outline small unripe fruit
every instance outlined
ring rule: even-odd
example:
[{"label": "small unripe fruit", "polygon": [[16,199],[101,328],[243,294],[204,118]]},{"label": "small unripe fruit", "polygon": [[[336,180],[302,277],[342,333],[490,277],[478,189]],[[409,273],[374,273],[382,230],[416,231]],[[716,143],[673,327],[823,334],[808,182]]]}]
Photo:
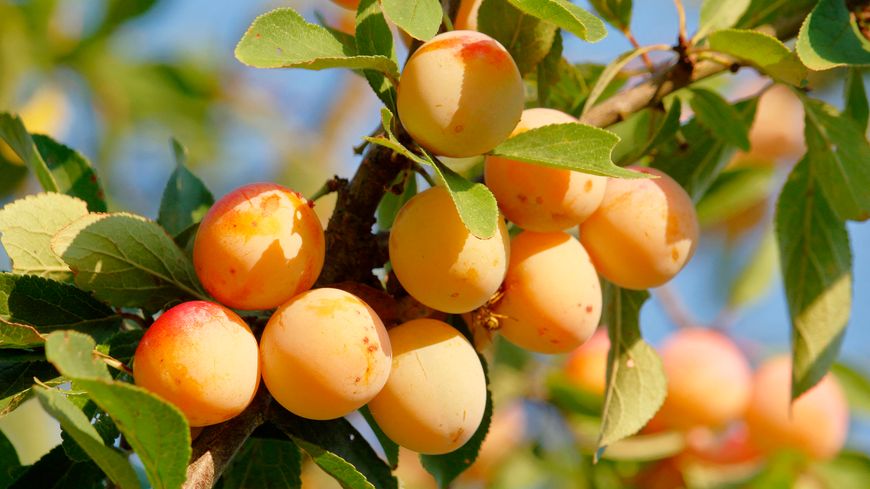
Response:
[{"label": "small unripe fruit", "polygon": [[833,458],[844,446],[849,424],[848,404],[842,389],[834,377],[829,374],[790,405],[791,361],[786,357],[780,357],[768,361],[759,368],[755,375],[751,398],[745,417],[753,443],[770,454],[785,449],[797,450],[814,459],[825,460]]},{"label": "small unripe fruit", "polygon": [[135,383],[168,401],[180,409],[193,427],[207,426],[229,420],[243,411],[254,397],[260,380],[260,366],[257,342],[248,325],[232,311],[217,304],[203,301],[184,302],[164,312],[148,329],[136,349],[133,367]]},{"label": "small unripe fruit", "polygon": [[389,379],[383,389],[369,404],[371,414],[388,437],[400,445],[420,453],[439,454],[453,451],[465,444],[476,431],[482,419],[486,401],[486,384],[482,366],[472,346],[458,331],[441,321],[430,319],[418,319],[403,324],[390,330],[389,335],[393,350],[393,364]]},{"label": "small unripe fruit", "polygon": [[679,272],[692,257],[698,240],[699,226],[694,206],[690,197],[678,183],[659,170],[641,167],[631,167],[636,171],[660,177],[643,179],[609,179],[601,206],[580,226],[580,239],[588,252],[599,274],[614,284],[630,289],[645,289],[659,286],[667,282]]},{"label": "small unripe fruit", "polygon": [[[599,206],[603,198],[607,182],[606,178],[573,171],[546,167],[495,156],[488,156],[485,165],[485,182],[495,196],[502,211],[508,219],[526,230],[542,232],[559,231],[579,224],[588,218]],[[528,130],[552,124],[577,123],[576,119],[560,111],[544,108],[525,109],[512,137]]]},{"label": "small unripe fruit", "polygon": [[452,31],[435,36],[417,49],[405,65],[398,88],[397,105],[400,121],[407,131],[419,144],[437,155],[453,157],[466,157],[486,153],[505,140],[519,121],[524,103],[524,87],[517,67],[507,50],[492,37],[473,31]]},{"label": "small unripe fruit", "polygon": [[454,28],[457,30],[469,30],[476,31],[478,27],[478,12],[483,0],[461,0],[454,23]]},{"label": "small unripe fruit", "polygon": [[598,324],[602,309],[602,295],[598,277],[583,246],[572,236],[564,232],[546,233],[536,233],[525,231],[514,237],[511,243],[511,255],[502,298],[494,307],[494,311],[499,320],[501,334],[511,342],[525,349],[542,353],[565,353],[579,346],[592,336]]},{"label": "small unripe fruit", "polygon": [[497,291],[505,276],[509,251],[509,237],[506,226],[500,217],[496,234],[488,239],[479,239],[473,236],[464,225],[447,190],[442,187],[433,187],[415,196],[404,205],[394,221],[389,240],[389,254],[392,267],[402,286],[418,301],[436,310],[452,313],[468,312],[482,305]]},{"label": "small unripe fruit", "polygon": [[564,366],[565,375],[572,383],[576,387],[584,391],[600,396],[604,395],[606,384],[607,358],[610,347],[610,343],[607,331],[599,328],[588,341],[571,352]]},{"label": "small unripe fruit", "polygon": [[717,332],[698,328],[678,331],[666,341],[661,351],[661,355],[668,385],[668,395],[660,411],[662,422],[672,428],[687,429],[699,426],[719,427],[741,416],[747,405],[751,389],[751,369],[745,356],[729,338]]},{"label": "small unripe fruit", "polygon": [[274,308],[314,285],[324,263],[325,245],[323,230],[319,220],[306,199],[284,187],[269,183],[257,183],[240,187],[216,202],[201,222],[194,245],[193,259],[196,272],[205,289],[219,301],[229,307],[248,310]]},{"label": "small unripe fruit", "polygon": [[340,289],[322,288],[300,294],[279,308],[270,319],[263,333],[260,344],[264,382],[272,395],[284,408],[302,417],[321,420],[342,417],[363,406],[379,392],[389,376],[391,363],[391,345],[385,328],[378,316],[364,301]]}]

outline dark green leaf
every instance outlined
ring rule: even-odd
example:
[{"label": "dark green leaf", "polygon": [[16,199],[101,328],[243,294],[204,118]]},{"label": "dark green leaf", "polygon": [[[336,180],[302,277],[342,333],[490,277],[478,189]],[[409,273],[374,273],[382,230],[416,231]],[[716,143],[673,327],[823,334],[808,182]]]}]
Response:
[{"label": "dark green leaf", "polygon": [[118,329],[121,319],[119,314],[86,292],[72,285],[55,281],[32,275],[15,275],[7,273],[0,273],[0,317],[11,321],[34,326],[41,333],[45,334],[57,329],[73,329],[89,334],[98,339],[106,338]]},{"label": "dark green leaf", "polygon": [[752,65],[766,74],[779,81],[800,87],[804,84],[807,73],[806,69],[794,53],[790,51],[783,43],[774,37],[764,33],[756,31],[739,29],[727,29],[714,32],[709,36],[709,43],[712,50],[727,54]]},{"label": "dark green leaf", "polygon": [[0,317],[0,349],[5,348],[29,348],[37,346],[43,342],[43,338],[32,326],[13,322]]},{"label": "dark green leaf", "polygon": [[199,178],[186,168],[185,156],[186,150],[174,139],[172,143],[176,154],[177,166],[169,178],[162,197],[157,222],[172,236],[177,237],[192,225],[199,222],[214,202],[214,197]]},{"label": "dark green leaf", "polygon": [[76,221],[65,228],[52,239],[52,249],[76,272],[75,281],[80,288],[93,292],[99,298],[116,307],[140,307],[154,311],[168,303],[184,297],[194,297],[207,300],[201,290],[191,262],[161,227],[152,221],[132,214],[114,213],[110,214],[91,214]]},{"label": "dark green leaf", "polygon": [[793,370],[792,375],[792,398],[795,399],[822,379],[836,359],[849,317],[852,296],[851,255],[845,223],[837,218],[821,191],[815,172],[817,166],[806,156],[793,170],[781,193],[777,207],[776,225],[783,279],[792,323]]},{"label": "dark green leaf", "polygon": [[370,427],[375,434],[385,454],[388,463],[391,469],[395,470],[399,463],[399,445],[388,437],[379,426],[367,406],[365,406],[359,410],[360,414],[364,417]]},{"label": "dark green leaf", "polygon": [[296,416],[277,407],[272,413],[271,420],[283,431],[304,451],[310,456],[318,466],[342,484],[344,488],[359,489],[394,489],[398,487],[397,481],[386,464],[381,460],[361,435],[343,418],[327,421],[313,421]]},{"label": "dark green leaf", "polygon": [[807,155],[813,168],[812,173],[821,186],[830,206],[841,219],[864,220],[870,218],[870,173],[870,146],[864,132],[853,119],[843,115],[826,103],[803,96],[805,115],[805,137],[807,148]]},{"label": "dark green leaf", "polygon": [[52,192],[63,192],[57,181],[38,151],[33,140],[19,117],[2,111],[0,115],[0,139],[5,140],[12,150],[18,155],[28,168],[33,171],[45,191]]},{"label": "dark green leaf", "polygon": [[549,51],[537,66],[536,81],[538,104],[541,107],[549,107],[548,104],[552,87],[559,83],[561,77],[560,66],[563,61],[562,55],[563,47],[561,31],[557,30]]},{"label": "dark green leaf", "polygon": [[534,70],[551,49],[557,30],[556,25],[539,19],[516,8],[507,0],[483,0],[478,13],[478,30],[492,37],[501,43],[508,51],[516,63],[520,73],[524,75]]},{"label": "dark green leaf", "polygon": [[611,444],[636,433],[647,423],[660,408],[667,394],[667,384],[661,360],[653,348],[642,339],[639,327],[640,308],[650,295],[645,291],[629,291],[605,282],[605,302],[603,323],[607,324],[611,347],[608,354],[607,381],[598,446],[597,458]]},{"label": "dark green leaf", "polygon": [[471,438],[461,447],[452,452],[441,455],[421,455],[420,459],[423,466],[435,479],[441,489],[447,488],[458,476],[475,462],[483,442],[489,431],[493,409],[492,395],[489,387],[490,383],[487,363],[484,357],[478,354],[483,367],[487,388],[485,409],[481,423]]},{"label": "dark green leaf", "polygon": [[236,47],[235,55],[238,60],[247,65],[259,68],[301,68],[315,70],[330,68],[369,69],[379,71],[395,78],[399,76],[397,64],[386,56],[374,55],[359,55],[349,47],[323,27],[306,22],[302,16],[290,8],[280,8],[257,17]]},{"label": "dark green leaf", "polygon": [[53,235],[72,222],[88,214],[86,203],[73,197],[55,193],[45,193],[25,197],[8,204],[0,210],[0,240],[12,262],[13,272],[20,274],[33,274],[57,280],[68,280],[73,276],[69,268],[51,249],[50,242]]},{"label": "dark green leaf", "polygon": [[630,26],[632,7],[632,0],[590,0],[589,3],[595,10],[599,14],[609,23],[621,31],[628,31]]},{"label": "dark green leaf", "polygon": [[3,142],[0,140],[0,197],[4,197],[19,187],[27,175],[27,167],[18,162],[7,159],[4,153]]},{"label": "dark green leaf", "polygon": [[0,417],[4,416],[15,409],[30,396],[34,377],[46,383],[54,384],[59,375],[52,365],[46,361],[43,354],[10,350],[0,351]]},{"label": "dark green leaf", "polygon": [[534,164],[603,176],[626,178],[646,178],[643,174],[615,166],[611,160],[611,154],[619,139],[616,135],[608,131],[584,124],[574,123],[549,125],[525,131],[508,139],[493,150],[491,154]]},{"label": "dark green leaf", "polygon": [[739,28],[754,28],[771,23],[779,19],[797,16],[804,18],[809,10],[816,4],[818,0],[751,0],[749,7],[735,26]]},{"label": "dark green leaf", "polygon": [[806,66],[813,70],[825,70],[846,65],[870,65],[870,44],[858,30],[844,0],[819,0],[817,5],[805,20],[799,32],[796,47],[797,54]]},{"label": "dark green leaf", "polygon": [[573,4],[568,0],[509,0],[515,7],[532,16],[552,23],[587,42],[597,42],[604,38],[607,33],[604,23],[591,13]]},{"label": "dark green leaf", "polygon": [[701,6],[699,26],[693,39],[700,39],[706,36],[709,32],[732,27],[739,20],[746,10],[749,5],[751,0],[704,0]]},{"label": "dark green leaf", "polygon": [[[408,170],[399,174],[381,200],[377,210],[377,222],[379,230],[385,231],[391,229],[396,216],[403,205],[412,197],[417,194],[417,186],[416,177],[413,171]],[[401,193],[394,192],[400,189]]]},{"label": "dark green leaf", "polygon": [[836,363],[832,366],[831,371],[842,388],[847,398],[850,409],[864,415],[870,415],[870,380],[866,374],[850,366],[840,363]]},{"label": "dark green leaf", "polygon": [[38,387],[36,391],[41,404],[45,410],[60,422],[64,432],[70,435],[76,442],[107,475],[114,482],[121,488],[138,489],[140,485],[136,474],[124,455],[111,447],[107,447],[87,416],[67,399],[60,391]]},{"label": "dark green leaf", "polygon": [[845,106],[843,115],[850,118],[855,121],[860,129],[866,132],[868,123],[868,114],[870,114],[870,110],[864,85],[864,79],[861,71],[856,68],[851,68],[848,73],[845,85]]},{"label": "dark green leaf", "polygon": [[15,448],[5,435],[0,430],[0,489],[7,489],[26,469],[20,463]]},{"label": "dark green leaf", "polygon": [[440,27],[443,14],[440,0],[380,0],[385,15],[400,28],[414,38],[426,41],[436,35]]},{"label": "dark green leaf", "polygon": [[749,136],[749,124],[745,123],[740,114],[730,103],[717,93],[710,90],[699,88],[690,89],[689,103],[698,121],[709,129],[715,136],[720,138],[730,145],[735,146],[745,151],[749,151],[750,147]]},{"label": "dark green leaf", "polygon": [[[397,63],[395,48],[393,42],[393,35],[377,0],[362,0],[356,17],[355,38],[355,44],[357,52],[362,55],[378,55],[386,57]],[[373,70],[366,70],[364,73],[370,85],[381,100],[392,111],[396,112],[396,91],[392,84],[383,73]]]},{"label": "dark green leaf", "polygon": [[35,134],[32,138],[40,154],[57,182],[59,191],[68,195],[79,198],[87,203],[89,212],[105,212],[107,207],[103,190],[96,173],[88,160],[74,150],[57,142],[45,135]]},{"label": "dark green leaf", "polygon": [[122,382],[113,381],[105,364],[92,354],[96,343],[89,337],[77,332],[55,332],[46,337],[46,357],[65,376],[72,379],[78,388],[84,390],[101,409],[110,415],[125,438],[141,459],[150,482],[155,489],[177,488],[185,481],[187,463],[191,455],[189,427],[184,416],[178,409],[139,387]]},{"label": "dark green leaf", "polygon": [[92,462],[74,462],[67,457],[62,447],[57,446],[33,465],[29,467],[9,489],[79,489],[104,487],[105,476],[98,466]]},{"label": "dark green leaf", "polygon": [[221,489],[277,489],[298,488],[302,486],[301,473],[301,454],[299,449],[292,441],[261,438],[250,438],[242,447],[227,468],[221,479]]}]

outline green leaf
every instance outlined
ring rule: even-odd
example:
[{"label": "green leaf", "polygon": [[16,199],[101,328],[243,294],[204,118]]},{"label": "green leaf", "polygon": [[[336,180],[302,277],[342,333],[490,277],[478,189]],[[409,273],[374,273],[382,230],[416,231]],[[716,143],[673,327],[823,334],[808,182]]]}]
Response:
[{"label": "green leaf", "polygon": [[399,445],[387,436],[379,426],[369,410],[368,406],[364,406],[363,408],[359,409],[359,413],[363,416],[375,435],[384,452],[388,464],[392,470],[395,470],[399,463]]},{"label": "green leaf", "polygon": [[43,338],[32,326],[18,323],[12,322],[0,317],[0,349],[5,348],[28,348],[36,346],[43,342]]},{"label": "green leaf", "polygon": [[779,19],[794,17],[804,18],[809,10],[816,4],[818,0],[751,0],[750,4],[741,18],[734,27],[743,28],[754,28],[769,24]]},{"label": "green leaf", "polygon": [[806,18],[800,30],[796,44],[796,50],[802,62],[811,70],[826,70],[845,65],[870,65],[870,43],[860,34],[844,0],[819,0],[818,4]]},{"label": "green leaf", "polygon": [[711,49],[734,57],[752,65],[766,74],[779,81],[796,86],[803,86],[807,74],[806,69],[794,53],[790,51],[783,43],[774,37],[757,31],[738,29],[727,29],[714,32],[709,36],[709,43]]},{"label": "green leaf", "polygon": [[822,379],[836,359],[849,317],[852,293],[851,258],[848,234],[844,222],[837,218],[821,191],[815,172],[817,166],[806,156],[793,170],[781,193],[777,207],[776,228],[780,251],[782,272],[792,325],[793,370],[792,375],[792,398],[795,399]]},{"label": "green leaf", "polygon": [[667,46],[661,45],[651,45],[633,49],[620,55],[604,69],[591,89],[584,105],[583,114],[585,114],[592,109],[594,105],[614,79],[629,62],[638,57],[655,50],[667,49]]},{"label": "green leaf", "polygon": [[482,239],[487,239],[495,235],[499,216],[497,203],[493,195],[485,185],[471,182],[446,166],[434,157],[424,152],[424,156],[417,155],[405,147],[396,139],[391,130],[393,117],[392,113],[384,107],[381,112],[382,118],[382,125],[385,129],[387,137],[366,137],[366,141],[389,148],[419,164],[432,166],[444,182],[464,224],[475,237]]},{"label": "green leaf", "polygon": [[71,436],[75,441],[107,475],[114,482],[121,488],[139,489],[141,487],[135,472],[123,454],[111,447],[107,447],[99,434],[85,414],[74,405],[59,391],[38,387],[36,392],[42,406],[46,411],[59,421],[65,433]]},{"label": "green leaf", "polygon": [[49,192],[63,192],[37,149],[33,140],[19,117],[2,111],[0,115],[0,136],[21,159],[30,170],[34,172],[43,189]]},{"label": "green leaf", "polygon": [[377,455],[371,447],[346,419],[341,418],[327,421],[313,421],[296,416],[285,410],[277,408],[272,412],[271,420],[292,439],[295,444],[309,455],[317,465],[340,483],[342,487],[354,489],[398,489],[398,483],[388,467]]},{"label": "green leaf", "polygon": [[[362,0],[356,16],[355,39],[355,44],[358,54],[365,55],[380,55],[388,58],[397,63],[397,59],[394,45],[393,34],[386,20],[377,0]],[[381,100],[391,111],[396,111],[397,96],[396,91],[391,82],[382,73],[372,70],[365,70],[364,74],[370,85]]]},{"label": "green leaf", "polygon": [[46,356],[62,375],[74,380],[76,387],[87,392],[90,398],[113,419],[121,433],[141,459],[150,483],[155,489],[174,488],[180,487],[185,482],[187,463],[191,455],[189,426],[184,416],[178,409],[137,386],[112,380],[105,364],[93,355],[95,343],[89,336],[75,332],[55,332],[46,337]]},{"label": "green leaf", "polygon": [[25,179],[28,173],[27,167],[18,162],[7,159],[4,154],[3,147],[4,143],[0,140],[0,197],[3,197],[17,189]]},{"label": "green leaf", "polygon": [[607,325],[611,346],[608,354],[607,383],[596,457],[600,457],[606,446],[636,433],[649,421],[662,405],[667,394],[666,380],[661,360],[655,350],[642,339],[639,327],[640,308],[650,295],[645,291],[629,291],[605,282],[605,317],[601,321]]},{"label": "green leaf", "polygon": [[46,361],[43,353],[38,353],[9,350],[0,351],[0,418],[16,409],[19,405],[30,397],[34,377],[48,384],[57,384],[59,375],[52,365]]},{"label": "green leaf", "polygon": [[844,89],[845,107],[842,115],[850,118],[855,121],[860,129],[866,132],[868,123],[868,114],[870,114],[870,110],[864,85],[864,81],[862,73],[858,68],[850,68],[848,72]]},{"label": "green leaf", "polygon": [[0,488],[5,489],[9,487],[26,469],[20,463],[15,448],[5,435],[0,430]]},{"label": "green leaf", "polygon": [[[410,170],[406,170],[398,175],[391,186],[382,198],[377,210],[377,222],[379,230],[387,230],[391,229],[396,216],[403,205],[412,197],[417,194],[417,185],[415,173]],[[395,192],[400,189],[400,193]]]},{"label": "green leaf", "polygon": [[186,168],[186,149],[173,139],[172,143],[176,157],[177,166],[169,178],[162,197],[157,222],[174,237],[178,236],[184,231],[201,220],[214,202],[214,197],[199,178]]},{"label": "green leaf", "polygon": [[860,372],[856,369],[842,363],[836,363],[832,366],[831,371],[842,388],[847,398],[850,409],[858,412],[864,415],[870,414],[870,379],[862,372]]},{"label": "green leaf", "polygon": [[607,129],[621,137],[613,152],[613,159],[620,166],[625,166],[644,158],[660,145],[673,138],[680,128],[680,118],[682,110],[682,105],[679,97],[673,97],[662,107],[651,107],[635,113],[625,120],[611,126]]},{"label": "green leaf", "polygon": [[70,284],[63,283],[31,275],[14,275],[7,273],[0,273],[0,318],[19,323],[35,326],[38,332],[45,334],[57,329],[74,329],[91,335],[96,338],[106,338],[118,330],[121,320],[120,315],[103,303],[98,301],[90,294]]},{"label": "green leaf", "polygon": [[726,100],[713,91],[701,88],[694,88],[689,91],[689,103],[698,121],[705,126],[716,136],[722,139],[727,143],[746,151],[750,150],[749,131],[749,125],[745,123],[739,112]]},{"label": "green leaf", "polygon": [[399,78],[398,67],[394,61],[384,56],[358,55],[352,47],[344,44],[326,29],[320,26],[306,22],[302,16],[290,8],[279,8],[256,18],[235,49],[235,55],[238,60],[247,65],[259,68],[302,68],[312,70],[332,68],[367,69],[376,70],[394,78]]},{"label": "green leaf", "polygon": [[510,138],[495,148],[491,154],[529,163],[603,176],[626,178],[647,178],[644,174],[615,166],[611,160],[611,154],[619,139],[616,135],[608,131],[580,123],[566,123],[549,125],[525,131]]},{"label": "green leaf", "polygon": [[52,248],[75,272],[75,284],[85,290],[92,291],[100,299],[116,307],[140,307],[151,311],[158,310],[168,303],[187,297],[194,297],[207,300],[200,288],[191,262],[159,225],[140,216],[122,213],[107,214],[91,214],[76,221],[59,232],[52,240]]},{"label": "green leaf", "polygon": [[710,187],[696,207],[699,221],[703,227],[720,223],[749,209],[768,198],[771,192],[774,182],[774,168],[770,166],[753,166],[736,168],[722,172]]},{"label": "green leaf", "polygon": [[57,446],[33,465],[29,466],[26,470],[9,489],[17,489],[49,488],[54,489],[78,489],[104,487],[105,475],[99,467],[92,462],[75,462],[69,459],[61,446]]},{"label": "green leaf", "polygon": [[[661,146],[654,156],[651,165],[665,172],[680,184],[696,201],[702,197],[730,159],[734,149],[721,139],[717,138],[705,127],[701,125],[697,119],[694,119],[681,128],[681,141],[673,140]],[[745,124],[750,124],[754,117],[758,98],[737,103],[735,107]]]},{"label": "green leaf", "polygon": [[34,134],[32,138],[40,154],[57,182],[59,191],[68,195],[82,199],[87,203],[88,210],[92,212],[106,212],[107,206],[103,190],[96,173],[88,160],[74,150],[44,135]]},{"label": "green leaf", "polygon": [[754,251],[749,261],[740,272],[732,284],[729,292],[728,301],[729,307],[735,308],[744,307],[761,299],[770,289],[775,277],[776,265],[778,261],[778,252],[775,234],[770,230],[765,232],[760,243]]},{"label": "green leaf", "polygon": [[249,438],[236,455],[225,471],[221,479],[221,489],[276,489],[297,488],[302,486],[301,473],[301,454],[299,448],[291,441],[260,438]]},{"label": "green leaf", "polygon": [[[596,416],[600,415],[602,409],[603,399],[600,395],[581,389],[563,373],[559,372],[549,376],[546,383],[548,396],[548,399],[561,409],[571,413],[575,413],[583,415]],[[596,422],[596,432],[598,427]]]},{"label": "green leaf", "polygon": [[701,6],[699,26],[693,39],[701,39],[706,36],[710,32],[731,27],[735,25],[747,9],[750,4],[751,0],[704,0]]},{"label": "green leaf", "polygon": [[545,57],[552,47],[558,29],[556,25],[539,19],[516,8],[507,0],[484,0],[480,6],[478,14],[478,30],[492,37],[498,41],[506,48],[517,65],[520,73],[524,75],[533,71]]},{"label": "green leaf", "polygon": [[861,488],[870,487],[870,457],[865,453],[845,451],[840,453],[832,460],[819,464],[813,468],[813,475],[823,487],[832,488]]},{"label": "green leaf", "polygon": [[481,423],[473,435],[464,445],[450,453],[439,455],[420,455],[421,464],[434,478],[440,489],[447,489],[458,476],[475,462],[483,442],[489,431],[492,417],[493,407],[492,395],[489,387],[490,383],[487,362],[483,356],[478,355],[484,370],[487,388],[485,409]]},{"label": "green leaf", "polygon": [[559,83],[561,76],[560,64],[564,61],[562,57],[563,45],[561,31],[557,30],[549,51],[538,64],[536,75],[537,100],[539,107],[549,107],[548,104],[553,87]]},{"label": "green leaf", "polygon": [[443,15],[441,4],[439,0],[381,0],[382,9],[387,18],[412,37],[426,41],[437,34],[441,24]]},{"label": "green leaf", "polygon": [[807,155],[813,167],[813,174],[818,181],[832,209],[841,219],[864,220],[870,218],[870,173],[870,146],[863,131],[854,120],[837,112],[834,108],[823,102],[802,96],[805,113],[805,137],[807,148]]},{"label": "green leaf", "polygon": [[33,274],[52,279],[64,281],[73,277],[68,265],[51,250],[50,242],[53,235],[72,222],[88,214],[86,203],[78,199],[57,193],[45,193],[25,197],[6,205],[0,212],[0,230],[2,243],[12,262],[13,272],[21,274]]},{"label": "green leaf", "polygon": [[604,23],[597,17],[585,10],[573,4],[568,0],[509,0],[515,7],[532,16],[552,23],[587,42],[597,42],[604,38],[607,33]]},{"label": "green leaf", "polygon": [[589,3],[595,10],[602,17],[609,23],[621,31],[628,31],[630,26],[632,7],[632,0],[590,0]]}]

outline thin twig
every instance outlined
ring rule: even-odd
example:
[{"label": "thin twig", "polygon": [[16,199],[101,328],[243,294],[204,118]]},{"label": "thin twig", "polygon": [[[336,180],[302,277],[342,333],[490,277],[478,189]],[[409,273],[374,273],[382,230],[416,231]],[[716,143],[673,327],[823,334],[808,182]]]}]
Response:
[{"label": "thin twig", "polygon": [[316,191],[313,195],[307,199],[311,202],[315,202],[321,198],[331,193],[338,192],[342,188],[346,187],[348,184],[347,180],[336,176],[326,181],[321,188]]},{"label": "thin twig", "polygon": [[412,167],[416,173],[420,175],[427,183],[431,187],[435,187],[437,184],[430,174],[418,163],[414,162]]},{"label": "thin twig", "polygon": [[109,366],[125,373],[132,376],[134,371],[122,362],[104,353],[94,349],[93,354],[100,359]]},{"label": "thin twig", "polygon": [[[630,28],[626,27],[622,32],[626,37],[635,49],[639,49],[641,47],[640,45],[634,36]],[[641,56],[643,61],[649,72],[653,72],[655,68],[650,58],[649,57],[648,53],[643,53]]]},{"label": "thin twig", "polygon": [[679,44],[686,47],[688,40],[686,29],[686,16],[684,7],[681,0],[674,0],[674,4],[676,8],[678,14],[679,22]]},{"label": "thin twig", "polygon": [[143,330],[148,328],[151,323],[145,318],[137,314],[129,313],[121,311],[116,309],[116,313],[123,319],[132,321],[138,324]]}]

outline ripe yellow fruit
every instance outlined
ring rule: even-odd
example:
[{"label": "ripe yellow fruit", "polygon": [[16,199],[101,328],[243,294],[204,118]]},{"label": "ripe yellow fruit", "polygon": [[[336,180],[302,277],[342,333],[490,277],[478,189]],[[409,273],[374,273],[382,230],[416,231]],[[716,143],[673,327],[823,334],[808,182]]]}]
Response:
[{"label": "ripe yellow fruit", "polygon": [[261,338],[260,349],[262,360],[263,379],[272,396],[286,409],[302,417],[321,420],[342,417],[363,406],[381,390],[389,376],[391,363],[391,344],[385,328],[377,314],[361,299],[343,290],[321,287],[298,295],[279,308],[269,320]]},{"label": "ripe yellow fruit", "polygon": [[507,275],[504,282],[504,295],[494,308],[494,312],[500,316],[501,335],[522,348],[541,353],[564,353],[576,348],[592,336],[599,322],[602,309],[602,295],[598,276],[583,246],[572,236],[564,232],[540,233],[525,231],[514,237],[511,243],[511,255]]},{"label": "ripe yellow fruit", "polygon": [[136,384],[156,394],[180,409],[193,427],[207,426],[228,420],[242,412],[254,398],[260,379],[260,365],[257,341],[247,324],[231,310],[214,303],[202,301],[184,302],[166,311],[150,326],[137,347],[134,358],[133,371]]},{"label": "ripe yellow fruit", "polygon": [[392,267],[403,287],[418,301],[437,310],[452,313],[468,312],[482,305],[497,291],[505,276],[509,253],[509,236],[504,222],[499,218],[498,231],[493,237],[483,240],[472,236],[461,220],[448,191],[442,187],[433,187],[415,196],[406,203],[398,214],[392,227],[389,242],[389,254]]},{"label": "ripe yellow fruit", "polygon": [[789,449],[797,450],[814,459],[825,460],[833,458],[844,446],[849,425],[848,405],[842,389],[834,377],[828,374],[814,387],[790,404],[791,362],[788,357],[779,357],[766,361],[755,374],[751,397],[745,417],[753,443],[768,453]]},{"label": "ripe yellow fruit", "polygon": [[194,245],[193,259],[196,272],[205,289],[220,302],[233,308],[249,310],[274,308],[313,286],[323,266],[325,251],[325,239],[320,221],[306,200],[298,194],[282,186],[269,183],[257,183],[240,187],[216,202],[201,222]]},{"label": "ripe yellow fruit", "polygon": [[457,30],[469,30],[476,31],[478,26],[478,12],[483,0],[461,0],[454,22],[454,28]]},{"label": "ripe yellow fruit", "polygon": [[[573,171],[540,166],[500,157],[488,156],[485,165],[485,182],[495,196],[502,211],[508,219],[526,230],[542,232],[559,231],[579,224],[589,217],[599,206],[604,196],[607,178]],[[560,111],[544,108],[526,109],[511,136],[533,129],[551,124],[576,123],[576,119]]]},{"label": "ripe yellow fruit", "polygon": [[601,206],[580,226],[580,239],[590,256],[599,274],[615,284],[628,289],[645,289],[662,285],[671,279],[683,268],[693,255],[699,237],[699,224],[692,200],[683,188],[674,180],[659,170],[641,167],[630,167],[637,171],[660,177],[644,179],[609,179]]},{"label": "ripe yellow fruit", "polygon": [[752,373],[746,357],[730,339],[718,332],[698,328],[679,330],[664,343],[661,354],[668,385],[668,395],[659,413],[664,424],[677,429],[689,429],[699,426],[720,427],[742,415],[748,403],[752,382]]},{"label": "ripe yellow fruit", "polygon": [[417,49],[406,64],[398,87],[397,108],[402,125],[419,144],[437,155],[452,157],[466,157],[486,153],[505,140],[519,121],[524,106],[524,87],[517,67],[507,50],[492,37],[473,31],[452,31],[435,36]]},{"label": "ripe yellow fruit", "polygon": [[565,364],[564,371],[567,378],[571,381],[573,385],[582,390],[598,396],[603,396],[606,386],[607,359],[610,346],[608,334],[605,329],[598,329],[586,343],[572,351]]},{"label": "ripe yellow fruit", "polygon": [[477,429],[482,419],[486,401],[486,383],[482,366],[471,344],[457,331],[444,322],[432,319],[416,319],[389,330],[389,335],[393,350],[393,364],[389,379],[383,389],[369,404],[371,414],[388,437],[400,445],[420,453],[439,454],[453,451],[465,444]]}]

